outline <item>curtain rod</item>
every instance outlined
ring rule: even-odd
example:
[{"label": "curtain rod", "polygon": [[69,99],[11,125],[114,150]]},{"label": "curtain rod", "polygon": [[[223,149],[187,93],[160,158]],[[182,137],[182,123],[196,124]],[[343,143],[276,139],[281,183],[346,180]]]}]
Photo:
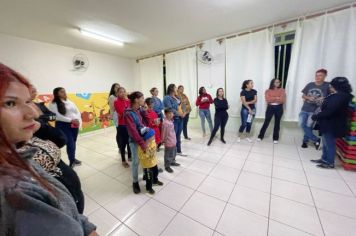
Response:
[{"label": "curtain rod", "polygon": [[245,34],[253,33],[270,28],[271,27],[276,27],[285,25],[296,22],[301,19],[309,19],[321,16],[327,14],[333,13],[344,10],[354,7],[356,7],[356,3],[350,3],[345,6],[333,8],[329,10],[325,10],[321,12],[310,14],[312,15],[300,16],[300,17],[278,23],[271,24],[261,28],[253,30],[247,30],[241,33],[234,34],[222,37],[217,39],[217,41],[221,41],[221,40],[234,38],[238,36],[247,35]]},{"label": "curtain rod", "polygon": [[187,48],[192,48],[203,44],[201,43],[197,43],[189,46],[186,46],[182,48],[179,48],[167,51],[160,53],[158,53],[148,56],[137,59],[136,60],[137,64],[140,60],[142,60],[158,56],[165,56],[165,54],[167,54],[175,52],[182,50],[189,49]]},{"label": "curtain rod", "polygon": [[[329,14],[348,9],[354,7],[356,7],[356,2],[344,5],[340,7],[336,7],[329,9],[310,14],[311,15],[302,16],[289,20],[288,20],[281,22],[268,25],[261,28],[246,30],[245,30],[240,33],[235,33],[230,35],[226,35],[216,39],[216,41],[221,42],[226,39],[229,39],[234,38],[238,36],[241,36],[260,31],[273,27],[276,27],[285,25],[299,21],[301,19],[310,19],[324,15]],[[204,41],[194,43],[187,46],[182,47],[162,52],[160,52],[147,56],[136,59],[137,64],[140,60],[142,60],[162,55],[163,57],[166,53],[167,54],[190,48],[196,47],[197,46],[201,47],[204,43]]]}]

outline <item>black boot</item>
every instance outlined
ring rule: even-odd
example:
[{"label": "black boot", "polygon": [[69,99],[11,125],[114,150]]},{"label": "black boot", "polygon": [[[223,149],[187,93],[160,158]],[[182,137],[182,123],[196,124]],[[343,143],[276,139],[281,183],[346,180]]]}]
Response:
[{"label": "black boot", "polygon": [[145,169],[146,177],[146,189],[150,194],[154,194],[156,192],[152,189],[153,181],[153,174],[151,169]]},{"label": "black boot", "polygon": [[224,137],[221,137],[221,142],[225,144],[226,144],[226,140],[225,142]]},{"label": "black boot", "polygon": [[136,195],[137,194],[141,192],[140,187],[138,182],[134,182],[136,183],[133,183],[133,191]]},{"label": "black boot", "polygon": [[213,138],[210,138],[208,143],[206,144],[209,146],[210,146],[213,140]]}]

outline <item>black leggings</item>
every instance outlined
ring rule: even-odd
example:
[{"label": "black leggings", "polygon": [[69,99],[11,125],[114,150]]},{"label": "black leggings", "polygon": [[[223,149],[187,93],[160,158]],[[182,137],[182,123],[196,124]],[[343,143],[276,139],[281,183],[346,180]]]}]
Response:
[{"label": "black leggings", "polygon": [[146,177],[146,190],[151,190],[152,188],[153,183],[157,183],[158,179],[158,167],[156,164],[156,166],[149,168],[144,168],[144,174]]},{"label": "black leggings", "polygon": [[183,119],[183,134],[185,139],[186,139],[190,136],[188,136],[188,131],[187,127],[189,119],[189,117],[190,113],[188,113]]},{"label": "black leggings", "polygon": [[117,128],[117,132],[119,133],[118,137],[119,149],[121,156],[123,162],[125,162],[125,150],[127,146],[128,154],[128,158],[131,158],[131,151],[129,145],[129,137],[126,125],[119,125]]},{"label": "black leggings", "polygon": [[71,194],[76,204],[79,213],[83,215],[84,209],[84,204],[85,202],[84,195],[81,189],[81,183],[79,178],[76,172],[61,160],[57,166],[62,172],[62,176],[55,178],[59,181],[66,187]]},{"label": "black leggings", "polygon": [[273,135],[273,139],[274,141],[278,141],[279,139],[280,123],[283,113],[283,105],[281,104],[279,105],[268,105],[267,107],[264,124],[263,125],[258,136],[258,138],[263,139],[266,131],[273,116],[274,116],[274,122],[275,122],[274,126]]},{"label": "black leggings", "polygon": [[119,145],[120,141],[119,139],[120,139],[119,135],[120,137],[119,128],[117,125],[116,129],[117,133],[116,134],[116,142],[119,150],[120,148],[120,143]]},{"label": "black leggings", "polygon": [[227,123],[229,117],[227,112],[225,111],[221,112],[219,112],[215,113],[214,122],[214,127],[212,132],[211,135],[210,139],[213,139],[215,136],[219,128],[221,128],[220,132],[221,136],[221,139],[224,139],[225,129],[225,127]]}]

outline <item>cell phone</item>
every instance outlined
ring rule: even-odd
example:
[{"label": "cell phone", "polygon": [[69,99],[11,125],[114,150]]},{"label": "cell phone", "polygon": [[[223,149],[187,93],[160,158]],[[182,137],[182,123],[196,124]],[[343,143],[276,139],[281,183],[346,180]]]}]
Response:
[{"label": "cell phone", "polygon": [[71,128],[79,128],[79,125],[77,125],[73,123],[71,123]]}]

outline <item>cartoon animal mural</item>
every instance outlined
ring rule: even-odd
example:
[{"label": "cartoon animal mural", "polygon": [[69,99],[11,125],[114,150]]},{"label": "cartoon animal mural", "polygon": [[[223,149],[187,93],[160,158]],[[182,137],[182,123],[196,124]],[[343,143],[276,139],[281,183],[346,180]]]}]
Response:
[{"label": "cartoon animal mural", "polygon": [[[67,95],[69,99],[75,103],[81,113],[82,121],[82,128],[79,132],[83,133],[100,129],[109,127],[109,126],[113,125],[110,118],[109,113],[108,97],[108,93],[79,93],[75,94],[69,93]],[[37,101],[45,102],[47,105],[53,98],[53,94],[43,94],[37,96]]]}]

